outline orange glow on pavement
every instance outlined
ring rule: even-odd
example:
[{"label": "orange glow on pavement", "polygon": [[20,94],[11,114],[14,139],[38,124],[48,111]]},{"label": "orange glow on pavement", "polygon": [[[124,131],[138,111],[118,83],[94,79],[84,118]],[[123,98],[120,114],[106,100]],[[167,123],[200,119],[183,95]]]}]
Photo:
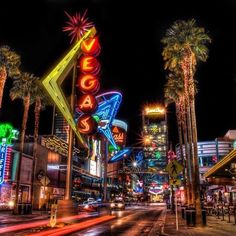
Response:
[{"label": "orange glow on pavement", "polygon": [[27,235],[32,236],[63,236],[68,234],[71,233],[88,228],[100,223],[106,222],[107,221],[112,220],[116,218],[116,216],[107,215],[94,219],[88,220],[84,222],[72,224],[73,225],[63,227],[63,228],[56,229],[44,231],[39,233],[29,234]]},{"label": "orange glow on pavement", "polygon": [[[0,228],[0,233],[5,233],[10,232],[17,231],[25,229],[32,228],[44,225],[47,225],[49,222],[49,218],[48,220],[44,220],[38,221],[27,223],[19,224],[12,226],[11,226]],[[67,221],[80,219],[85,217],[89,217],[89,215],[84,213],[83,214],[77,215],[66,217],[61,218],[57,219],[57,222],[63,222]]]}]

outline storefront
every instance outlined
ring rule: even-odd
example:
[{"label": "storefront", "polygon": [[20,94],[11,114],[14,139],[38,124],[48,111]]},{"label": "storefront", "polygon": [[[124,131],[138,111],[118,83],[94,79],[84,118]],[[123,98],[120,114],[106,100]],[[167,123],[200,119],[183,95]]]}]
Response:
[{"label": "storefront", "polygon": [[226,202],[232,204],[236,204],[236,154],[236,150],[232,150],[232,151],[205,173],[204,176],[209,186],[208,185],[206,200],[216,202]]},{"label": "storefront", "polygon": [[[16,180],[16,171],[18,163],[19,157],[19,152],[15,151],[16,150],[11,149],[11,151],[7,156],[7,161],[9,165],[9,166],[6,171],[6,167],[5,169],[5,176],[4,181],[0,186],[0,210],[2,209],[3,210],[12,209],[14,202],[15,198]],[[31,190],[32,166],[32,159],[30,156],[24,155],[22,157],[22,161],[20,171],[20,175],[19,196],[19,203],[30,203],[31,199]]]}]

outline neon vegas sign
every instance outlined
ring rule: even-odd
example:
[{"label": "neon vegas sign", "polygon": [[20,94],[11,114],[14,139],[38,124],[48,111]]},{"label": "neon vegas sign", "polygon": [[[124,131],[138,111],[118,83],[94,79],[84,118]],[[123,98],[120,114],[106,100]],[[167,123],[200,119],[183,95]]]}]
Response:
[{"label": "neon vegas sign", "polygon": [[80,97],[77,102],[77,111],[83,114],[78,119],[77,127],[80,133],[90,135],[94,133],[97,129],[97,123],[94,119],[91,114],[95,112],[98,106],[97,100],[94,95],[100,87],[99,79],[95,76],[100,72],[100,65],[96,57],[100,52],[100,45],[97,37],[92,37],[83,41],[81,45],[81,49],[83,54],[79,62],[81,72],[81,76],[77,79],[77,85],[76,85],[83,94]]}]

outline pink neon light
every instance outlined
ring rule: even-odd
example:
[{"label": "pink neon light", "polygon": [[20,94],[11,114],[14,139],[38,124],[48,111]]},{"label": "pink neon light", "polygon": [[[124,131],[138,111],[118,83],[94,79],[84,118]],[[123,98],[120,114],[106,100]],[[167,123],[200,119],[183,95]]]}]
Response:
[{"label": "pink neon light", "polygon": [[4,182],[8,182],[6,181],[10,180],[10,173],[11,157],[12,147],[8,146],[7,149],[7,153],[5,163],[4,179]]}]

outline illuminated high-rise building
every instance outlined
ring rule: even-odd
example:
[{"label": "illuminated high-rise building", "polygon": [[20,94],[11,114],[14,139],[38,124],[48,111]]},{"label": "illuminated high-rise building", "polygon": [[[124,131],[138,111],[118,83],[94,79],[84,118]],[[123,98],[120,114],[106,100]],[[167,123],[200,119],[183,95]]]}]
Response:
[{"label": "illuminated high-rise building", "polygon": [[143,127],[142,135],[143,141],[144,166],[148,173],[152,174],[146,179],[146,183],[144,183],[147,187],[150,194],[153,195],[152,198],[159,193],[163,192],[163,185],[168,182],[168,175],[164,170],[167,164],[167,151],[168,137],[167,126],[166,111],[164,107],[155,105],[151,105],[144,108],[142,115]]}]

